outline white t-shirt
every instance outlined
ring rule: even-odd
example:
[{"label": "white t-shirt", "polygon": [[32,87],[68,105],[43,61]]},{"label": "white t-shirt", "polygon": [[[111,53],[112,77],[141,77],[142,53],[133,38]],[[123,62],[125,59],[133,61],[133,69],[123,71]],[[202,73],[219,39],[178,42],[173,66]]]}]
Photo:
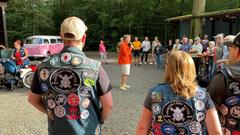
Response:
[{"label": "white t-shirt", "polygon": [[151,47],[151,45],[149,41],[143,41],[142,44],[143,52],[145,52],[149,51],[149,50]]}]

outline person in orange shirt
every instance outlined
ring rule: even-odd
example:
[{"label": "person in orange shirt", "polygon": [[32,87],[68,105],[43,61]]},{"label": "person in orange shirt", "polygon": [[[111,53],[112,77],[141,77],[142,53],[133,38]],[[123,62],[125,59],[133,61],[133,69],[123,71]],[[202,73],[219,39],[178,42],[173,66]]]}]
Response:
[{"label": "person in orange shirt", "polygon": [[129,35],[125,35],[124,34],[123,41],[120,46],[118,58],[118,64],[121,65],[121,79],[120,90],[126,90],[131,87],[126,83],[129,75],[130,75],[130,67],[132,60],[131,56],[131,52],[133,47],[133,45],[129,46],[129,44],[131,40],[131,36]]},{"label": "person in orange shirt", "polygon": [[[134,49],[133,47],[134,60],[134,64],[135,66],[138,65],[139,67],[140,63],[140,57],[141,43],[138,39],[138,37],[135,37],[135,41],[133,43]],[[137,63],[136,62],[137,60]]]}]

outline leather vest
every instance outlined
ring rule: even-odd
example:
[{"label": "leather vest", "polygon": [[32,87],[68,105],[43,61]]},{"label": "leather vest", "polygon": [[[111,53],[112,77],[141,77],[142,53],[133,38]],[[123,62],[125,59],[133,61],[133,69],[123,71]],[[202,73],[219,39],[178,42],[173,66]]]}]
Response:
[{"label": "leather vest", "polygon": [[161,84],[155,87],[150,91],[151,95],[151,108],[153,115],[152,129],[152,133],[155,135],[180,135],[178,134],[185,135],[191,134],[202,135],[206,135],[207,131],[205,123],[206,108],[205,107],[207,94],[205,89],[198,87],[196,91],[196,96],[193,97],[187,100],[186,100],[182,97],[176,94],[174,94],[169,84],[165,83],[167,84]]},{"label": "leather vest", "polygon": [[65,47],[61,53],[52,56],[45,59],[38,69],[39,81],[41,89],[43,94],[43,98],[44,104],[47,109],[48,115],[48,129],[49,135],[92,135],[94,134],[99,135],[101,130],[100,125],[100,113],[101,105],[99,99],[97,95],[97,90],[96,83],[98,78],[100,63],[96,61],[86,57],[82,51],[75,47]]},{"label": "leather vest", "polygon": [[[240,81],[239,76],[235,78],[234,75],[230,75],[232,74],[231,70],[232,67],[233,69],[235,68],[230,65],[219,71],[219,72],[223,74],[225,78],[226,82],[225,84],[226,86],[227,94],[227,98],[223,99],[222,103],[220,107],[219,113],[220,123],[221,121],[221,126],[224,127],[225,131],[225,132],[234,134],[234,132],[238,132],[236,133],[240,134]],[[239,66],[235,66],[236,71],[232,73],[236,74],[240,74]]]}]

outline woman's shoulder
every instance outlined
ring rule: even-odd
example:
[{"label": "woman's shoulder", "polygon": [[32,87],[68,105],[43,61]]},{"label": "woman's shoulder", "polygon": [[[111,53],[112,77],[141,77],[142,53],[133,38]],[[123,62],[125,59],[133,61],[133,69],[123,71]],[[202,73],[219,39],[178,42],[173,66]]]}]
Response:
[{"label": "woman's shoulder", "polygon": [[169,83],[162,83],[158,84],[150,88],[149,90],[150,94],[152,92],[162,92],[162,91],[167,89],[170,88],[170,87]]}]

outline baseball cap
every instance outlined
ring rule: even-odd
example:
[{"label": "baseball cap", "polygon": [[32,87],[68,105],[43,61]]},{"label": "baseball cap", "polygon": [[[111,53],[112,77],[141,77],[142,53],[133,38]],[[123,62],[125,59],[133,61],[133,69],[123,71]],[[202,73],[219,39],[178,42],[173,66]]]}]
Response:
[{"label": "baseball cap", "polygon": [[223,38],[223,34],[217,34],[217,35],[212,38]]},{"label": "baseball cap", "polygon": [[74,17],[69,17],[67,18],[62,22],[60,30],[62,35],[63,40],[72,40],[76,41],[77,40],[81,40],[87,29],[87,27],[81,19],[77,17],[73,16]]},{"label": "baseball cap", "polygon": [[234,35],[229,35],[224,38],[224,45],[230,46],[231,45],[237,45],[235,46],[240,47],[240,34],[239,32],[236,36]]}]

